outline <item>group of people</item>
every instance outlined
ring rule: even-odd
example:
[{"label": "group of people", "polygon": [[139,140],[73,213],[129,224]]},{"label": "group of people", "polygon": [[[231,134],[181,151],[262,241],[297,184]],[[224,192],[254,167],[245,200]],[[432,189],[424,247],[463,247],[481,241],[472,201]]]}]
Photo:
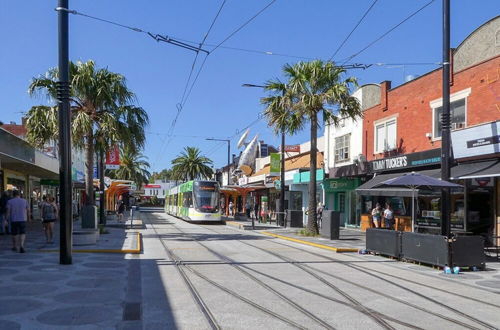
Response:
[{"label": "group of people", "polygon": [[390,204],[388,203],[385,204],[385,209],[382,209],[380,203],[376,203],[376,205],[371,212],[373,224],[375,228],[382,228],[393,229],[394,227],[394,214]]},{"label": "group of people", "polygon": [[[22,197],[19,190],[3,191],[0,200],[0,234],[12,234],[12,250],[21,253],[25,253],[26,222],[31,218],[31,211],[28,201]],[[47,243],[53,243],[54,233],[54,224],[58,217],[58,208],[55,202],[55,197],[50,196],[44,196],[42,201],[39,205],[41,219],[42,221]]]}]

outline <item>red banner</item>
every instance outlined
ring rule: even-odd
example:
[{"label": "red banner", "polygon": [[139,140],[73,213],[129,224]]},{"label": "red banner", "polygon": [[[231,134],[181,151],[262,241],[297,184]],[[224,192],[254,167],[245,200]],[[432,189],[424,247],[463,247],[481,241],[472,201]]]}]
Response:
[{"label": "red banner", "polygon": [[114,165],[119,167],[120,163],[119,149],[117,145],[116,145],[111,148],[111,149],[107,151],[106,156],[106,165]]}]

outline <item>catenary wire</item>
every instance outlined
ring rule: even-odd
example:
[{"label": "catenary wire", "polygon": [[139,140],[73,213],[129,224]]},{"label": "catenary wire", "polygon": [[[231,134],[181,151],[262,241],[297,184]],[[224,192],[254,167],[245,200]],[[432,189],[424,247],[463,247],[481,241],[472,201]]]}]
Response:
[{"label": "catenary wire", "polygon": [[341,49],[350,37],[362,22],[374,6],[378,1],[379,0],[374,0],[370,6],[365,12],[358,22],[338,47],[330,58],[329,60],[330,62]]},{"label": "catenary wire", "polygon": [[366,46],[357,52],[347,58],[342,64],[343,65],[351,60],[356,57],[374,44],[376,43],[393,31],[400,26],[420,12],[427,7],[432,4],[436,0],[432,0],[430,1],[408,16],[400,22],[394,26],[377,38],[371,42]]}]

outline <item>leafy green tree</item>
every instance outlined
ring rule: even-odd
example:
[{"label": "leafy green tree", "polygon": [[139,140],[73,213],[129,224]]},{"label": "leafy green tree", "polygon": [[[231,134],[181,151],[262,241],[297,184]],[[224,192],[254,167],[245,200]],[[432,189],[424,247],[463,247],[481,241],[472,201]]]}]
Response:
[{"label": "leafy green tree", "polygon": [[317,148],[318,115],[322,115],[322,122],[328,122],[334,125],[338,125],[340,119],[347,118],[357,119],[363,115],[358,100],[351,95],[352,88],[357,86],[356,79],[352,77],[344,79],[345,69],[337,66],[332,62],[324,62],[320,60],[316,60],[309,62],[300,62],[293,65],[286,64],[283,68],[283,73],[287,80],[285,84],[278,79],[268,81],[265,86],[266,90],[270,92],[270,96],[262,98],[261,102],[266,106],[264,113],[270,125],[274,127],[276,132],[284,131],[290,134],[294,134],[303,128],[304,124],[309,122],[310,128],[311,149],[310,154],[310,171],[308,217],[307,230],[312,233],[318,234],[317,214],[316,209],[317,205],[316,190]]},{"label": "leafy green tree", "polygon": [[[70,81],[71,85],[70,94],[71,116],[72,123],[71,130],[73,147],[85,150],[86,158],[86,191],[88,204],[94,204],[93,181],[93,170],[95,154],[99,151],[106,151],[112,144],[118,144],[121,148],[126,147],[132,150],[139,150],[144,147],[145,139],[144,127],[148,124],[148,116],[144,109],[131,104],[135,99],[133,92],[127,87],[125,77],[120,74],[112,72],[105,68],[98,69],[93,61],[70,63]],[[58,70],[54,67],[45,74],[33,79],[28,90],[30,95],[43,94],[54,106],[35,106],[30,109],[27,115],[27,140],[38,148],[50,141],[57,141],[58,135],[57,90]]]},{"label": "leafy green tree", "polygon": [[172,166],[173,178],[177,180],[181,180],[208,179],[213,175],[213,171],[211,167],[213,163],[209,158],[202,156],[200,150],[195,147],[185,147],[183,152],[176,158],[172,162]]},{"label": "leafy green tree", "polygon": [[171,169],[163,169],[162,171],[158,172],[153,172],[150,178],[150,182],[153,183],[157,180],[172,180],[174,179],[173,174]]},{"label": "leafy green tree", "polygon": [[151,175],[149,171],[150,164],[146,161],[146,157],[133,150],[125,148],[120,151],[120,165],[119,169],[110,171],[109,176],[114,179],[129,180],[134,181],[138,189],[141,188],[143,183],[147,183]]}]

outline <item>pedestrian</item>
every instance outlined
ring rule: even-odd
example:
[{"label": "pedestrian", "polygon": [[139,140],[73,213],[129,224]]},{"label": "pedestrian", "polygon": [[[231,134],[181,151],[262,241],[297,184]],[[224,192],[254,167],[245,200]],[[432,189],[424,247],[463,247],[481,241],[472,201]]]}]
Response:
[{"label": "pedestrian", "polygon": [[380,228],[382,224],[381,223],[382,213],[382,209],[380,203],[376,203],[375,209],[374,207],[371,213],[372,217],[372,218],[375,228]]},{"label": "pedestrian", "polygon": [[394,221],[394,216],[393,211],[390,204],[388,203],[386,203],[386,207],[383,213],[384,223],[384,227],[390,229],[394,228],[393,227]]},{"label": "pedestrian", "polygon": [[44,228],[46,238],[46,242],[50,244],[53,243],[53,230],[54,224],[57,218],[58,212],[58,208],[55,202],[55,198],[51,196],[47,196],[41,205],[41,211],[42,221]]},{"label": "pedestrian", "polygon": [[318,227],[320,230],[322,223],[322,215],[324,208],[321,202],[318,203],[317,212],[317,221]]},{"label": "pedestrian", "polygon": [[258,202],[255,202],[254,207],[254,215],[256,220],[259,220],[259,206]]},{"label": "pedestrian", "polygon": [[232,201],[230,201],[229,204],[229,214],[232,216],[234,216],[233,209],[234,209],[234,205]]},{"label": "pedestrian", "polygon": [[7,203],[9,199],[8,193],[5,190],[0,198],[0,234],[8,233],[7,224],[7,219],[6,215],[7,211]]},{"label": "pedestrian", "polygon": [[122,222],[123,220],[123,214],[125,209],[125,205],[123,201],[121,195],[117,203],[116,208],[117,215],[118,219],[118,222]]},{"label": "pedestrian", "polygon": [[247,197],[246,202],[245,208],[247,220],[248,219],[250,218],[251,208],[251,202],[249,197],[248,199]]},{"label": "pedestrian", "polygon": [[26,223],[30,216],[30,209],[28,203],[25,199],[20,197],[20,193],[18,190],[14,190],[12,194],[12,198],[7,203],[7,217],[11,222],[11,229],[13,237],[13,244],[14,242],[13,250],[21,253],[25,253],[24,245],[26,230]]}]

